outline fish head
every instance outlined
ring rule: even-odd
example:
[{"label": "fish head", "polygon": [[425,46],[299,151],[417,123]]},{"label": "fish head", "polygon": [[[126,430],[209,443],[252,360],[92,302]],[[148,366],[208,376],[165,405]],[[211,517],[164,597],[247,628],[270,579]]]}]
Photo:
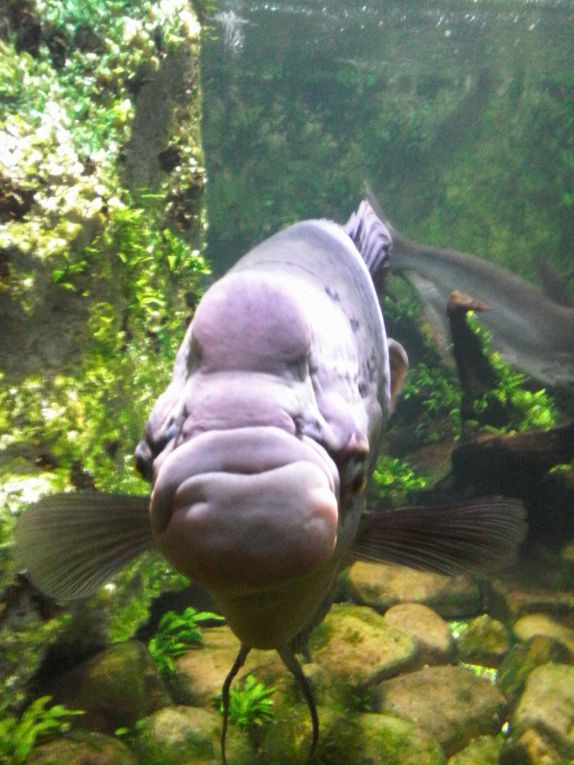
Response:
[{"label": "fish head", "polygon": [[152,529],[160,551],[181,572],[213,591],[253,591],[304,579],[329,563],[338,542],[341,498],[347,491],[347,480],[341,482],[340,464],[354,465],[354,490],[362,489],[362,466],[368,454],[368,442],[349,422],[342,443],[335,443],[318,403],[318,394],[313,377],[313,324],[294,287],[285,276],[230,273],[207,291],[192,321],[184,382],[157,418],[152,415],[150,432],[162,449],[153,454],[153,437],[139,449],[140,457],[151,444],[153,489],[150,507]]}]

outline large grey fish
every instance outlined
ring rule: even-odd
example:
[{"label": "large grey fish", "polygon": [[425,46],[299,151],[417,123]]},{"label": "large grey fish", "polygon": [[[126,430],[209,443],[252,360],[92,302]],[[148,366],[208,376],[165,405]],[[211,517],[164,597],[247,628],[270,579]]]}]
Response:
[{"label": "large grey fish", "polygon": [[[297,223],[256,246],[204,294],[177,355],[171,382],[155,405],[136,453],[138,468],[153,483],[151,498],[79,493],[46,497],[21,516],[16,529],[17,545],[34,583],[61,600],[88,596],[132,558],[154,545],[177,569],[209,590],[242,646],[224,685],[223,698],[227,710],[229,685],[251,648],[275,649],[300,682],[313,718],[313,746],[318,738],[318,722],[311,691],[293,652],[293,641],[314,622],[341,566],[350,556],[393,561],[450,573],[507,562],[524,533],[523,508],[517,501],[497,499],[438,508],[411,508],[381,513],[364,514],[365,487],[375,465],[383,433],[407,370],[407,356],[399,344],[387,338],[375,287],[387,266],[390,235],[366,201],[344,227],[321,219]],[[222,753],[225,760],[225,715],[222,737]]]},{"label": "large grey fish", "polygon": [[[505,361],[520,368],[536,379],[551,385],[570,383],[574,380],[574,309],[554,301],[515,274],[496,264],[470,254],[444,247],[436,247],[411,241],[389,225],[393,240],[392,269],[413,271],[425,280],[416,280],[414,284],[423,301],[433,310],[440,306],[439,315],[444,316],[449,295],[454,290],[460,290],[487,304],[490,310],[480,314],[479,320],[491,333],[494,345]],[[434,287],[434,296],[430,288],[429,281]]]}]

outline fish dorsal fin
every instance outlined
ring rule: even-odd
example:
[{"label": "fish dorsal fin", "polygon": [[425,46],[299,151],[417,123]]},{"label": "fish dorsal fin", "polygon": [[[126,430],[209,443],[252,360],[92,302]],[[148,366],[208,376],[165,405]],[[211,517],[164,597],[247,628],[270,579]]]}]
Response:
[{"label": "fish dorsal fin", "polygon": [[376,562],[398,563],[412,568],[451,575],[493,570],[511,565],[516,560],[518,548],[526,535],[525,510],[520,500],[498,497],[456,501],[453,505],[408,507],[363,514],[354,546],[350,554],[352,559]]},{"label": "fish dorsal fin", "polygon": [[28,508],[18,519],[15,529],[16,553],[28,570],[31,581],[43,592],[58,600],[65,601],[88,597],[137,556],[153,548],[153,541],[148,516],[149,497],[86,492],[50,495]]},{"label": "fish dorsal fin", "polygon": [[387,227],[375,212],[368,200],[363,200],[356,211],[351,216],[345,225],[344,230],[352,240],[367,266],[374,284],[377,289],[381,286],[384,274],[389,265],[389,251],[391,244],[391,236]]}]

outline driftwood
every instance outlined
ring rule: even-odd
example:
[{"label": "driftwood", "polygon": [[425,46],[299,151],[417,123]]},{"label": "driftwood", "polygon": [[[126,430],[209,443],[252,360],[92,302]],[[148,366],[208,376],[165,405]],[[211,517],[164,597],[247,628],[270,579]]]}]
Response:
[{"label": "driftwood", "polygon": [[538,430],[522,433],[497,436],[482,436],[477,439],[457,446],[451,456],[453,469],[450,490],[465,496],[490,496],[502,495],[521,499],[526,507],[529,530],[527,545],[542,544],[557,548],[574,535],[574,472],[564,473],[549,472],[557,465],[573,463],[574,455],[574,422],[547,430]]},{"label": "driftwood", "polygon": [[504,493],[513,496],[523,496],[542,480],[547,472],[557,465],[571,463],[574,459],[574,421],[565,425],[545,430],[534,430],[522,433],[495,436],[489,435],[481,436],[476,440],[458,445],[454,450],[451,457],[456,487],[466,491],[470,489],[485,493]]},{"label": "driftwood", "polygon": [[[453,353],[462,390],[462,397],[460,413],[463,424],[472,419],[480,424],[501,427],[508,421],[508,407],[496,397],[489,395],[498,384],[498,376],[484,352],[479,338],[467,324],[467,315],[469,311],[483,312],[490,310],[488,305],[460,291],[452,291],[447,306],[447,312],[453,345]],[[487,405],[481,412],[475,404],[486,397]]]}]

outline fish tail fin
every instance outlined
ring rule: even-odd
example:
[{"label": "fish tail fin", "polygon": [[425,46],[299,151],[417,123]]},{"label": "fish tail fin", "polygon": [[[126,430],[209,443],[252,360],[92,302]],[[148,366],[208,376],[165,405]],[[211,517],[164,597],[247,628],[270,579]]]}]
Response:
[{"label": "fish tail fin", "polygon": [[230,692],[231,685],[233,680],[236,676],[243,665],[251,649],[242,644],[234,662],[229,672],[224,681],[222,688],[222,698],[223,720],[220,742],[222,765],[226,765],[227,761],[226,756],[226,739],[229,714]]},{"label": "fish tail fin", "polygon": [[285,646],[277,651],[286,668],[290,671],[297,681],[300,687],[308,707],[312,723],[312,739],[311,746],[307,762],[308,765],[313,757],[317,745],[319,734],[319,723],[317,710],[312,689],[308,680],[304,673],[300,664],[290,646]]},{"label": "fish tail fin", "polygon": [[448,505],[399,508],[395,510],[366,513],[361,520],[355,543],[350,554],[352,559],[379,562],[397,563],[417,569],[451,575],[489,571],[509,566],[516,560],[519,546],[524,540],[527,529],[524,506],[520,500],[498,497],[456,501]]},{"label": "fish tail fin", "polygon": [[88,492],[49,495],[28,508],[17,520],[15,529],[16,553],[27,569],[31,581],[42,591],[57,600],[65,601],[88,597],[137,556],[153,548],[153,540],[148,515],[149,497]]},{"label": "fish tail fin", "polygon": [[391,235],[387,227],[378,216],[368,200],[363,200],[356,211],[350,217],[344,227],[345,232],[351,238],[366,264],[374,284],[377,289],[381,286],[385,272],[389,265],[389,251],[391,244]]}]

